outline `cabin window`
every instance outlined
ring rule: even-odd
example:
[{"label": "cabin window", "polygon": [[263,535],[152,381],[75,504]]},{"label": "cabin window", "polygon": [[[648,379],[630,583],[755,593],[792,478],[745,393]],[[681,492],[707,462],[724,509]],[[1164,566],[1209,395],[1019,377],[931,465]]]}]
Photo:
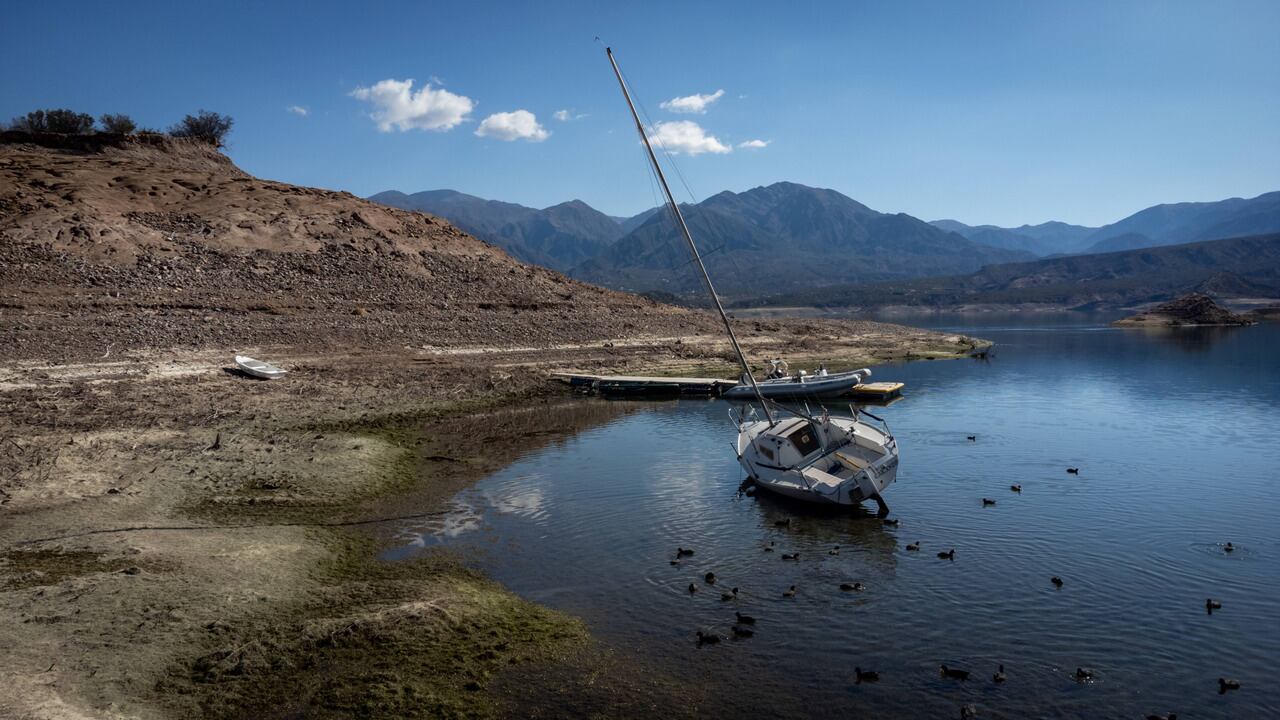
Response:
[{"label": "cabin window", "polygon": [[758,448],[761,454],[769,460],[771,461],[775,460],[774,452],[760,444]]},{"label": "cabin window", "polygon": [[788,435],[788,438],[797,449],[802,456],[806,456],[815,451],[819,448],[819,444],[815,434],[811,426],[807,424]]}]

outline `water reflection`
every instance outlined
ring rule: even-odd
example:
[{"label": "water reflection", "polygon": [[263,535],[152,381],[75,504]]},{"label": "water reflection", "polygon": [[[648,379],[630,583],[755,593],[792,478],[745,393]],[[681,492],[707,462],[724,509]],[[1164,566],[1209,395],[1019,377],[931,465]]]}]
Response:
[{"label": "water reflection", "polygon": [[[597,636],[642,662],[687,679],[707,698],[699,714],[821,718],[845,713],[884,718],[955,717],[961,704],[978,704],[983,717],[1136,717],[1172,709],[1186,717],[1269,717],[1280,707],[1280,690],[1267,673],[1280,659],[1274,599],[1280,592],[1280,477],[1275,428],[1280,418],[1280,326],[1258,326],[1218,335],[1194,354],[1163,338],[1091,324],[1040,324],[1019,329],[1005,317],[999,327],[955,329],[999,342],[1000,352],[988,362],[932,362],[877,368],[877,378],[906,381],[906,399],[875,412],[887,418],[902,444],[901,476],[887,498],[900,527],[886,527],[868,511],[833,513],[768,496],[742,496],[725,402],[583,403],[608,409],[570,437],[540,438],[460,497],[454,533],[438,529],[430,538],[470,550],[487,572],[523,595],[585,618]],[[697,628],[727,634],[736,610],[759,618],[754,638],[699,648],[691,641]],[[938,677],[939,663],[972,669],[976,678],[964,684]],[[1241,678],[1246,689],[1219,697],[1218,675]],[[879,683],[853,683],[854,665],[880,670]],[[998,662],[1005,664],[1010,681],[998,686],[988,680]],[[1078,683],[1071,677],[1077,665],[1095,670],[1094,682]],[[671,566],[677,546],[695,548],[695,556]],[[1204,598],[1221,599],[1224,609],[1206,614]],[[721,601],[721,589],[737,586],[737,599]],[[863,591],[841,591],[845,582],[863,583]],[[702,580],[707,571],[720,578],[713,588]],[[955,547],[954,562],[936,555]]]},{"label": "water reflection", "polygon": [[1231,336],[1232,334],[1247,329],[1243,327],[1213,326],[1193,326],[1191,327],[1143,328],[1126,329],[1126,331],[1141,333],[1151,339],[1167,343],[1181,350],[1194,353],[1201,353],[1207,351],[1217,342]]}]

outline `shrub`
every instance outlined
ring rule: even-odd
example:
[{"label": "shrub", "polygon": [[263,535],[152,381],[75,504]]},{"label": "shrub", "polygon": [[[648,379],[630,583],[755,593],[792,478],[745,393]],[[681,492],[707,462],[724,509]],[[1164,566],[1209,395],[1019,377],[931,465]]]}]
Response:
[{"label": "shrub", "polygon": [[34,110],[25,116],[14,119],[10,126],[16,130],[23,130],[31,132],[46,132],[68,134],[86,134],[92,132],[94,123],[93,117],[87,114],[79,113],[66,109]]},{"label": "shrub", "polygon": [[109,133],[126,135],[134,133],[137,128],[135,123],[129,116],[122,114],[105,114],[100,117],[99,121],[104,132]]},{"label": "shrub", "polygon": [[198,138],[209,142],[217,147],[222,147],[224,139],[231,129],[233,124],[233,118],[211,111],[201,110],[195,115],[188,115],[180,122],[174,125],[170,130],[170,134],[176,137],[189,137]]}]

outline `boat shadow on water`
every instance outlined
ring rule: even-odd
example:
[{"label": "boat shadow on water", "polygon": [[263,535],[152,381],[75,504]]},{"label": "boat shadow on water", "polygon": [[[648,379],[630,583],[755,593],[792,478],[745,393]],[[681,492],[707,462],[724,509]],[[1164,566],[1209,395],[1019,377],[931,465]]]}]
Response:
[{"label": "boat shadow on water", "polygon": [[788,541],[799,541],[807,547],[820,548],[822,552],[829,552],[827,546],[856,547],[884,553],[891,557],[898,547],[895,527],[885,525],[884,519],[876,514],[874,504],[851,506],[824,505],[791,498],[757,488],[749,495],[745,490],[752,485],[749,480],[744,480],[743,501],[753,502],[758,510],[761,527],[781,535],[775,542],[780,542],[784,536]]}]

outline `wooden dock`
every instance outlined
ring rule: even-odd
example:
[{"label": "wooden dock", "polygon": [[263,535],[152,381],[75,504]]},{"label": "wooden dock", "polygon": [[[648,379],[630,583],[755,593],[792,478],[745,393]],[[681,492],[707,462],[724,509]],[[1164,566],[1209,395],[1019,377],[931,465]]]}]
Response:
[{"label": "wooden dock", "polygon": [[554,372],[553,377],[576,388],[592,388],[604,394],[621,395],[688,395],[717,396],[725,390],[736,385],[736,381],[713,378],[664,377],[656,376],[616,376],[561,372]]},{"label": "wooden dock", "polygon": [[[726,390],[737,385],[735,381],[726,379],[648,376],[600,375],[566,372],[553,372],[552,376],[570,386],[584,391],[593,390],[605,395],[622,396],[718,396]],[[847,396],[885,401],[900,396],[904,382],[875,382],[860,384],[851,389]]]}]

